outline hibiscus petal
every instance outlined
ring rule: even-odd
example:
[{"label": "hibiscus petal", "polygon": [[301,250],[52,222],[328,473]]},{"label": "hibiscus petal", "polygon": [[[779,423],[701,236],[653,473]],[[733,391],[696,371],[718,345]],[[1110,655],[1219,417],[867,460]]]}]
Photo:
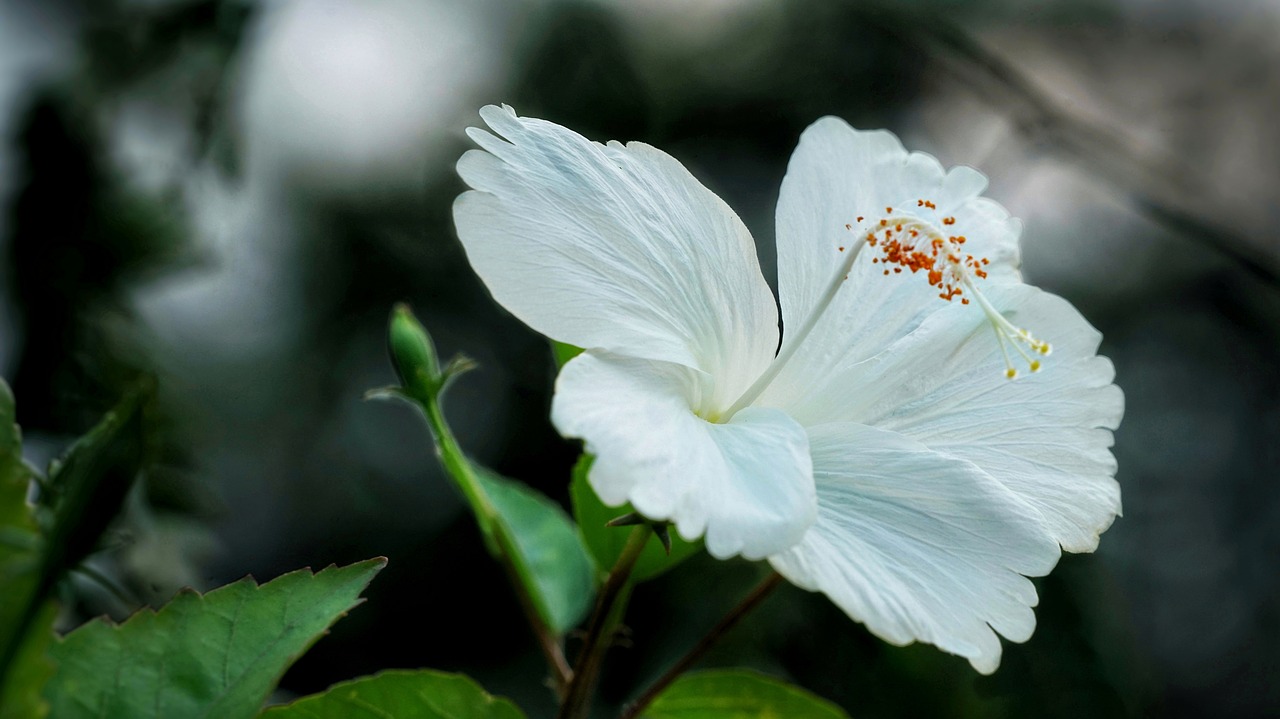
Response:
[{"label": "hibiscus petal", "polygon": [[979,672],[992,673],[998,666],[1002,652],[996,631],[1013,641],[1025,641],[1034,631],[1037,596],[1033,584],[1024,577],[1047,574],[1056,563],[1060,551],[1035,518],[1036,512],[969,462],[941,455],[902,435],[862,425],[832,424],[808,429],[819,504],[818,519],[798,546],[769,559],[776,570],[800,587],[825,593],[843,610],[882,639],[899,646],[920,640],[965,657]]},{"label": "hibiscus petal", "polygon": [[[859,216],[876,231],[887,207],[893,206],[895,214],[922,218],[935,225],[941,233],[966,235],[965,252],[988,259],[989,284],[1017,280],[1019,222],[993,201],[978,196],[987,184],[984,175],[968,167],[955,167],[947,173],[932,156],[907,152],[893,134],[886,131],[858,131],[839,118],[825,117],[803,132],[782,185],[776,219],[779,294],[785,331],[801,327],[816,307],[850,252],[864,243],[865,232],[857,232]],[[948,307],[922,273],[884,274],[886,265],[871,263],[877,251],[866,246],[805,345],[807,354],[855,361],[866,358],[916,328],[929,315]],[[936,210],[915,205],[925,199],[937,205]],[[954,218],[954,225],[942,225],[944,218]]]},{"label": "hibiscus petal", "polygon": [[501,138],[473,127],[468,133],[484,150],[469,150],[458,163],[459,175],[475,190],[461,194],[454,206],[455,224],[471,264],[499,303],[537,331],[562,342],[628,356],[679,363],[716,376],[726,405],[762,371],[774,354],[778,338],[776,305],[760,270],[752,237],[737,216],[675,159],[643,143],[600,145],[554,123],[516,116],[510,108],[489,106],[480,115]]},{"label": "hibiscus petal", "polygon": [[1067,301],[1027,285],[1009,285],[988,291],[987,298],[1015,324],[1030,328],[1053,345],[1052,355],[1042,358],[1044,370],[1009,380],[1003,376],[1004,362],[995,336],[983,315],[972,307],[952,306],[933,316],[915,332],[864,363],[837,363],[827,369],[822,380],[802,389],[792,383],[795,400],[788,410],[804,425],[849,420],[901,432],[940,452],[972,462],[1038,510],[1049,533],[1069,552],[1092,551],[1121,508],[1115,461],[1109,449],[1123,412],[1123,393],[1113,384],[1114,368],[1106,358],[1095,356],[1101,336]]},{"label": "hibiscus petal", "polygon": [[589,480],[605,504],[619,505],[629,500],[646,517],[671,520],[686,540],[704,535],[708,552],[719,559],[739,555],[756,560],[794,545],[814,520],[816,507],[806,431],[778,409],[747,408],[725,423],[708,422],[693,411],[712,390],[708,376],[676,364],[635,359],[590,351],[569,362],[560,373],[553,402],[552,420],[563,435],[585,439],[587,451],[596,455]]}]

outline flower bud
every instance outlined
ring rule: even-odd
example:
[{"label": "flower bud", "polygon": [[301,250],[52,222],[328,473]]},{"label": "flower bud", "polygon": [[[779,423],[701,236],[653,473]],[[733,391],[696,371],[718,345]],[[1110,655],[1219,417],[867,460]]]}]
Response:
[{"label": "flower bud", "polygon": [[398,303],[393,309],[389,325],[388,342],[392,362],[405,390],[415,395],[430,396],[437,393],[442,383],[442,379],[436,351],[430,336],[405,303]]}]

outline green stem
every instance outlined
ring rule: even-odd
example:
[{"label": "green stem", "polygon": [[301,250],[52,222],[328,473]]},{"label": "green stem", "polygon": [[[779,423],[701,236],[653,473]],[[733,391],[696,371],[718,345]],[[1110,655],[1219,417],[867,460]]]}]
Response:
[{"label": "green stem", "polygon": [[495,555],[515,593],[526,619],[551,670],[556,696],[563,698],[572,676],[572,672],[556,634],[543,619],[519,574],[513,558],[516,552],[514,540],[483,488],[470,462],[466,457],[444,418],[438,395],[423,397],[414,395],[414,399],[424,412],[433,435],[437,454],[446,470],[453,478],[472,506],[479,510],[482,533],[491,539]]},{"label": "green stem", "polygon": [[772,571],[769,576],[759,584],[737,605],[732,609],[692,648],[647,688],[636,700],[626,707],[620,715],[620,719],[635,719],[672,683],[695,664],[730,630],[765,599],[782,581],[782,576]]},{"label": "green stem", "polygon": [[473,467],[463,452],[444,417],[442,409],[437,397],[425,398],[414,397],[423,409],[435,440],[437,454],[446,470],[457,480],[459,486],[470,503],[481,511],[486,533],[496,524],[499,516],[482,487]]},{"label": "green stem", "polygon": [[632,531],[624,548],[598,597],[590,621],[582,650],[574,667],[557,719],[582,719],[587,716],[595,686],[605,653],[611,643],[614,631],[622,619],[630,589],[630,575],[653,531],[647,524],[636,526]]}]

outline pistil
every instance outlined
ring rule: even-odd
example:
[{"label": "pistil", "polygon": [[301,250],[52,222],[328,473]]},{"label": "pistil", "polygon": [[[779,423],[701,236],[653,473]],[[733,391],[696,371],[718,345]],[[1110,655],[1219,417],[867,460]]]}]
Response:
[{"label": "pistil", "polygon": [[[1047,356],[1051,351],[1050,345],[1011,323],[982,293],[975,281],[987,278],[990,260],[965,252],[965,235],[943,233],[935,222],[886,206],[884,216],[868,223],[863,216],[856,217],[856,223],[845,224],[845,229],[862,235],[862,239],[837,248],[844,256],[820,298],[799,328],[785,337],[782,348],[766,370],[720,417],[729,417],[758,399],[796,353],[830,306],[864,247],[872,247],[878,253],[870,262],[884,266],[883,275],[925,272],[928,284],[937,290],[939,299],[950,302],[958,298],[963,306],[975,302],[986,316],[995,334],[1006,368],[1004,374],[1009,380],[1019,376],[1008,351],[1009,346],[1024,360],[1031,372],[1038,372],[1042,366],[1037,356]],[[936,203],[921,198],[917,203],[920,212],[937,213]],[[940,217],[941,226],[949,229],[957,224],[955,216]]]}]

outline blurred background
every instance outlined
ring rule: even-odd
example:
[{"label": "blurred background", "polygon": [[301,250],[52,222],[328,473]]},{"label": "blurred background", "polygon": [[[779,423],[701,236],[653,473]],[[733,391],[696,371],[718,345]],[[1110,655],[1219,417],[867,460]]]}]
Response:
[{"label": "blurred background", "polygon": [[[300,695],[382,667],[428,667],[465,672],[543,717],[553,710],[538,655],[500,571],[485,556],[469,514],[435,465],[425,427],[408,407],[361,401],[363,391],[393,381],[382,338],[392,302],[409,300],[446,355],[463,350],[483,365],[451,390],[447,410],[464,446],[482,461],[563,501],[576,450],[546,420],[554,368],[547,344],[494,304],[467,266],[451,225],[450,204],[462,187],[453,170],[480,105],[500,101],[599,139],[642,139],[674,154],[739,213],[756,237],[767,279],[774,282],[773,210],[786,162],[802,128],[825,113],[896,132],[908,147],[979,168],[992,179],[988,194],[1024,220],[1025,277],[1073,302],[1103,333],[1128,405],[1115,442],[1126,509],[1093,556],[1067,556],[1040,587],[1039,629],[1026,645],[1007,645],[1002,669],[988,678],[930,647],[885,646],[819,596],[785,587],[710,656],[707,665],[751,665],[809,688],[861,717],[1280,716],[1280,211],[1280,5],[1262,0],[922,0],[901,4],[821,0],[525,0],[114,0],[0,1],[0,373],[14,388],[30,461],[44,463],[95,422],[139,372],[161,381],[154,463],[92,565],[124,591],[80,579],[70,619],[165,601],[177,589],[385,555],[392,560],[361,605],[288,674],[282,690]],[[631,646],[615,650],[602,684],[603,717],[700,636],[765,571],[759,565],[697,558],[635,592]]]}]

